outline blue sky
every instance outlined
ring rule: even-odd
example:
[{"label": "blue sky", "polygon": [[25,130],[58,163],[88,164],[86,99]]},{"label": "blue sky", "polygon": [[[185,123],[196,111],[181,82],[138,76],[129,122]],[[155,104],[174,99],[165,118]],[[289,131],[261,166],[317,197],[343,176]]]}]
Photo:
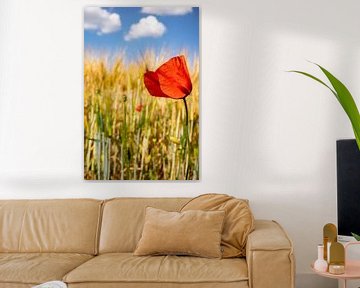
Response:
[{"label": "blue sky", "polygon": [[130,61],[135,60],[140,56],[148,49],[152,49],[158,52],[162,49],[171,52],[171,56],[179,54],[184,49],[189,52],[189,56],[199,55],[199,7],[178,7],[86,7],[84,10],[84,44],[85,50],[102,53],[103,52],[112,54],[121,51],[125,51],[127,60]]}]

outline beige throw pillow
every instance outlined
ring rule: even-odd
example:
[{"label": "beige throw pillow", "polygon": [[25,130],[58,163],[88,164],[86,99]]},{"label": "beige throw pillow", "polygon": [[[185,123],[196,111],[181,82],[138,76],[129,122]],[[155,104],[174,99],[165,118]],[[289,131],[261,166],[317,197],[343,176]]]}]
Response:
[{"label": "beige throw pillow", "polygon": [[223,251],[222,258],[242,257],[246,256],[246,245],[248,234],[254,230],[254,218],[249,206],[247,200],[237,199],[231,196],[223,194],[205,194],[194,198],[184,205],[181,211],[196,210],[216,211],[220,210],[226,213],[222,235],[221,246]]},{"label": "beige throw pillow", "polygon": [[221,258],[221,250],[220,246],[221,240],[221,235],[225,213],[224,211],[207,211],[191,210],[183,212],[170,212],[150,207],[146,208],[145,220],[141,237],[133,254],[138,256],[151,255],[189,255],[210,258]]}]

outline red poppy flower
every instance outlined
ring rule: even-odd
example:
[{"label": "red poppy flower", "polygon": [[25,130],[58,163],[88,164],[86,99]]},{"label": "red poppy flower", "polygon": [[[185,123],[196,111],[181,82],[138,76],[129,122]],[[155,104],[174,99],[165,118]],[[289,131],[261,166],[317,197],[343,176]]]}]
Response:
[{"label": "red poppy flower", "polygon": [[160,66],[155,72],[151,71],[147,71],[144,75],[144,83],[147,89],[152,96],[161,97],[171,98],[176,99],[181,99],[187,97],[191,93],[192,89],[192,85],[189,73],[187,67],[185,57],[181,55],[172,58]]}]

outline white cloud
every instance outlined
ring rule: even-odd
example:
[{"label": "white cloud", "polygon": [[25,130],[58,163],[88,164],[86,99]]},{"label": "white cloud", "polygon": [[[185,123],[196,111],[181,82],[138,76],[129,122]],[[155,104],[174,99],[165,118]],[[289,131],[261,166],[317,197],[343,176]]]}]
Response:
[{"label": "white cloud", "polygon": [[84,11],[84,30],[93,30],[97,31],[98,36],[99,35],[111,33],[117,31],[121,28],[121,20],[119,15],[115,13],[111,13],[104,9],[100,7],[86,7]]},{"label": "white cloud", "polygon": [[175,16],[180,15],[184,15],[192,12],[192,7],[143,7],[141,11],[141,12],[146,14],[163,15],[170,15]]},{"label": "white cloud", "polygon": [[159,22],[155,16],[150,15],[144,18],[141,18],[138,23],[131,25],[129,32],[125,35],[124,39],[127,41],[143,37],[152,37],[156,38],[160,37],[165,33],[166,29],[165,25],[163,23]]}]

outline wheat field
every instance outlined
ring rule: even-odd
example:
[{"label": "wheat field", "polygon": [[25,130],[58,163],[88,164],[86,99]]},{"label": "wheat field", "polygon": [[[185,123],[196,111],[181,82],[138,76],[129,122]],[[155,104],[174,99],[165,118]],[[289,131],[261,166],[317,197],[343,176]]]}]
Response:
[{"label": "wheat field", "polygon": [[195,57],[191,64],[187,61],[193,87],[192,93],[186,98],[189,112],[188,132],[190,137],[187,144],[184,104],[182,100],[154,97],[149,94],[144,85],[143,78],[146,69],[154,70],[168,59],[165,52],[159,56],[152,52],[146,52],[139,60],[127,63],[122,52],[113,57],[85,54],[84,61],[84,179],[91,180],[198,180],[200,171],[199,162],[199,59]]}]

